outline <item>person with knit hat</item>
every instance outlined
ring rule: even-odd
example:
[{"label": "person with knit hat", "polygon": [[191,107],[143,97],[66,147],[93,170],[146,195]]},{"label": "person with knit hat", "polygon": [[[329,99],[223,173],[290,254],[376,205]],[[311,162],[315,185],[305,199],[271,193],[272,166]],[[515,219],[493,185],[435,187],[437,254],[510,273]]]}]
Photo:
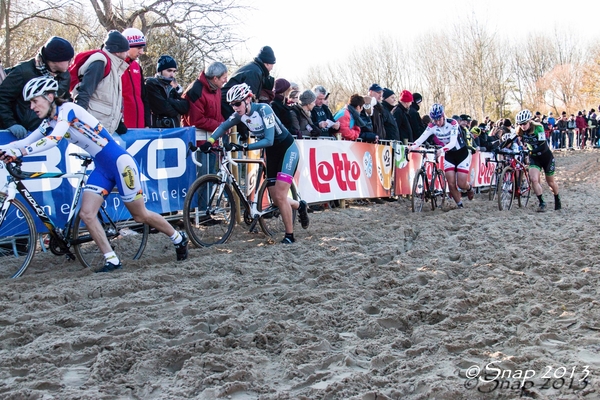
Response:
[{"label": "person with knit hat", "polygon": [[172,128],[181,126],[181,115],[186,114],[189,110],[189,102],[181,97],[183,90],[176,80],[175,75],[177,71],[177,64],[174,58],[168,55],[163,55],[159,57],[157,64],[157,72],[155,76],[146,79],[145,84],[147,97],[151,112],[151,126],[154,128]]},{"label": "person with knit hat", "polygon": [[409,108],[413,101],[413,96],[411,92],[407,90],[403,90],[400,95],[400,98],[398,104],[393,113],[395,119],[398,127],[399,135],[399,139],[406,145],[414,141],[413,133],[409,118]]},{"label": "person with knit hat", "polygon": [[[222,90],[221,110],[224,118],[228,118],[234,111],[226,99],[226,94],[231,87],[243,83],[248,84],[250,88],[255,95],[260,96],[262,92],[263,88],[268,89],[273,89],[270,73],[273,68],[276,61],[275,55],[273,49],[269,46],[263,46],[259,51],[253,61],[241,67],[231,76],[229,80],[224,86]],[[247,130],[244,124],[240,124],[237,128],[242,139],[247,136]]]},{"label": "person with knit hat", "polygon": [[291,85],[289,81],[280,77],[279,79],[275,80],[274,89],[274,98],[270,105],[274,112],[281,122],[288,130],[292,131],[292,119],[291,112],[290,108],[288,104],[288,95],[291,90]]},{"label": "person with knit hat", "polygon": [[122,77],[123,109],[124,121],[126,128],[142,128],[151,126],[151,109],[148,100],[144,83],[145,80],[142,69],[137,60],[140,56],[144,54],[146,43],[146,39],[144,33],[138,29],[132,27],[124,30],[122,33],[129,43],[129,49],[125,60],[129,65]]},{"label": "person with knit hat", "polygon": [[22,93],[23,88],[31,79],[42,76],[50,76],[57,80],[60,85],[56,96],[66,99],[70,98],[69,88],[70,84],[70,75],[67,68],[74,56],[74,49],[69,41],[61,37],[53,36],[46,41],[40,48],[36,56],[28,61],[24,61],[13,67],[9,73],[0,85],[0,129],[7,129],[18,139],[22,139],[39,126],[41,121],[30,108],[30,102],[24,100]]},{"label": "person with knit hat", "polygon": [[408,109],[408,118],[412,133],[412,137],[407,141],[410,143],[415,139],[413,138],[419,137],[425,129],[426,127],[419,112],[422,99],[422,94],[415,92],[411,95],[413,95],[413,100]]},{"label": "person with knit hat", "polygon": [[397,97],[394,91],[388,88],[383,88],[382,93],[382,114],[384,127],[386,135],[381,139],[399,141],[400,137],[397,123],[392,113],[392,112],[397,105],[398,104]]},{"label": "person with knit hat", "polygon": [[[107,131],[122,134],[128,130],[123,122],[121,78],[128,65],[125,61],[129,47],[129,42],[119,31],[113,30],[108,32],[100,51],[93,53],[79,68],[78,74],[81,78],[80,83],[73,89],[72,94],[75,103],[82,107],[99,120]],[[105,69],[108,64],[110,68],[109,73],[105,77]]]},{"label": "person with knit hat", "polygon": [[312,90],[305,90],[298,95],[298,104],[294,104],[290,107],[291,115],[291,125],[293,130],[289,131],[299,139],[313,137],[319,137],[321,134],[321,129],[312,121],[311,112],[315,106],[316,96]]}]

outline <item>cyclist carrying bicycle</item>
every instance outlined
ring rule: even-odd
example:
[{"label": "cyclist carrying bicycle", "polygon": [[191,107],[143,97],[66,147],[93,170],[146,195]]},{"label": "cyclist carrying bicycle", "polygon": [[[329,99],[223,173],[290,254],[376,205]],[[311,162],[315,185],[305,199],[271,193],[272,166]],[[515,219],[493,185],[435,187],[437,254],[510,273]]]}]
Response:
[{"label": "cyclist carrying bicycle", "polygon": [[530,153],[530,164],[529,173],[532,187],[539,201],[539,207],[537,211],[542,212],[546,211],[547,206],[543,199],[543,189],[541,185],[541,171],[544,171],[547,184],[549,185],[554,195],[555,203],[555,210],[561,210],[561,203],[558,186],[554,178],[555,170],[555,158],[547,143],[543,126],[533,121],[533,116],[530,110],[524,109],[516,115],[517,128],[516,133],[527,147]]},{"label": "cyclist carrying bicycle", "polygon": [[254,96],[249,86],[245,82],[229,88],[226,96],[227,102],[234,108],[234,113],[215,130],[210,138],[199,148],[205,153],[210,152],[213,143],[237,124],[242,123],[247,126],[251,135],[258,139],[255,143],[239,145],[230,143],[225,146],[227,150],[233,149],[247,151],[265,148],[267,178],[276,180],[274,185],[269,187],[269,192],[274,203],[280,210],[286,233],[281,243],[288,244],[295,242],[293,231],[293,209],[297,209],[302,228],[306,229],[309,225],[309,220],[306,202],[293,200],[288,195],[299,160],[300,154],[294,138],[278,119],[269,105],[264,103],[253,103]]},{"label": "cyclist carrying bicycle", "polygon": [[27,155],[43,152],[54,147],[63,139],[75,144],[87,152],[95,160],[95,168],[89,176],[82,197],[79,215],[86,225],[94,241],[104,254],[105,264],[98,272],[108,272],[122,268],[122,264],[112,248],[100,223],[97,218],[97,214],[105,198],[116,185],[122,200],[136,222],[146,224],[169,236],[175,246],[178,261],[185,260],[188,255],[187,247],[188,239],[186,233],[176,231],[162,216],[149,210],[145,207],[138,166],[132,156],[116,142],[96,118],[81,107],[57,97],[58,82],[50,77],[39,77],[28,81],[23,90],[23,98],[30,103],[30,107],[42,121],[41,125],[25,139],[9,143],[0,148],[0,160],[9,163]]},{"label": "cyclist carrying bicycle", "polygon": [[472,200],[474,196],[474,191],[468,180],[471,157],[464,139],[459,133],[459,124],[453,119],[445,118],[444,107],[440,104],[435,104],[431,107],[429,115],[432,120],[420,137],[415,140],[409,150],[414,150],[424,143],[428,138],[432,137],[433,142],[437,145],[442,146],[440,150],[445,153],[444,170],[448,184],[450,194],[455,201],[458,208],[464,208],[458,188],[460,188],[467,191],[468,200]]}]

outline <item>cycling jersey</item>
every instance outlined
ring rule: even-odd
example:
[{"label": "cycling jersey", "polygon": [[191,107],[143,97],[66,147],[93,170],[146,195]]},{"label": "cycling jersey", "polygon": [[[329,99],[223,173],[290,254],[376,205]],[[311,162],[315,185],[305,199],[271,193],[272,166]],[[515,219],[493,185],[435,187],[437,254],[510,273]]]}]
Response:
[{"label": "cycling jersey", "polygon": [[112,138],[95,117],[80,106],[73,103],[66,103],[56,107],[56,113],[52,116],[43,120],[39,127],[24,139],[10,143],[12,147],[25,148],[27,155],[43,152],[57,145],[61,140],[65,139],[86,151],[95,161],[95,168],[87,180],[86,191],[91,191],[106,196],[116,185],[123,200],[129,202],[142,197],[142,192],[138,166],[133,157]]},{"label": "cycling jersey", "polygon": [[543,126],[538,124],[530,123],[532,125],[533,129],[530,128],[528,131],[525,131],[519,127],[517,132],[522,138],[522,140],[529,149],[534,157],[540,155],[545,152],[550,150],[547,143]]},{"label": "cycling jersey", "polygon": [[467,146],[464,139],[459,133],[459,124],[453,119],[446,119],[445,124],[441,127],[440,127],[433,123],[429,123],[425,130],[418,139],[415,140],[414,145],[418,146],[422,144],[432,135],[435,144],[443,146],[444,151],[456,151]]},{"label": "cycling jersey", "polygon": [[287,139],[287,136],[291,136],[288,130],[283,125],[274,113],[271,107],[265,103],[250,103],[250,114],[241,115],[237,113],[233,113],[229,118],[216,129],[211,137],[216,140],[237,124],[242,123],[248,127],[251,136],[256,137],[257,141],[248,145],[248,150],[254,150],[269,147],[280,143]]}]

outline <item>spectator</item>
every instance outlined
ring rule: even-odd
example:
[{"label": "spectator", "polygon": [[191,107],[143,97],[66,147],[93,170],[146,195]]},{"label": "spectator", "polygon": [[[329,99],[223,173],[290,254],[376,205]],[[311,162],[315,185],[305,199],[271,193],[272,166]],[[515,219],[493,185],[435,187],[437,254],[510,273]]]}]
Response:
[{"label": "spectator", "polygon": [[[415,138],[420,136],[428,125],[424,123],[419,113],[420,107],[422,100],[422,95],[418,93],[413,93],[413,101],[410,105],[408,112],[409,123],[411,127],[412,135],[409,139],[409,143],[413,142]],[[430,117],[426,114],[428,120]],[[402,131],[401,134],[402,139]]]},{"label": "spectator", "polygon": [[[222,114],[221,105],[221,90],[227,81],[228,77],[227,67],[221,62],[212,62],[205,70],[201,72],[197,79],[187,87],[182,96],[189,104],[189,111],[181,117],[184,126],[194,126],[196,129],[196,145],[199,146],[206,142],[215,129],[225,120]],[[203,153],[198,153],[198,158],[202,165],[197,172],[198,176],[216,172],[216,155],[212,152],[207,154]]]},{"label": "spectator", "polygon": [[146,41],[144,34],[139,30],[135,28],[127,28],[122,33],[128,41],[130,46],[125,60],[129,65],[122,77],[123,113],[125,126],[128,128],[142,128],[151,126],[150,106],[147,99],[144,83],[144,78],[142,69],[137,60],[144,52]]},{"label": "spectator", "polygon": [[[588,128],[588,124],[586,120],[585,115],[582,111],[579,111],[577,116],[575,120],[576,127],[580,135],[582,134],[585,136]],[[569,147],[571,150],[573,147],[573,129],[568,132],[569,143],[568,141]],[[594,144],[592,141],[592,146],[593,148]]]},{"label": "spectator", "polygon": [[598,136],[597,133],[598,121],[598,117],[595,111],[596,110],[592,108],[589,113],[588,117],[589,133],[590,138],[592,138],[592,146],[597,146],[597,140]]},{"label": "spectator", "polygon": [[[273,49],[269,46],[263,46],[260,50],[257,56],[249,63],[243,66],[236,71],[222,89],[221,106],[222,116],[226,119],[234,113],[233,109],[226,100],[226,93],[231,87],[242,83],[248,84],[252,92],[259,95],[264,85],[265,81],[269,82],[270,72],[273,68],[276,62],[276,58]],[[238,131],[243,138],[247,133],[247,129],[242,126],[245,124],[238,124]]]},{"label": "spectator", "polygon": [[283,125],[291,132],[293,131],[292,125],[291,112],[290,108],[287,103],[287,97],[291,90],[289,81],[285,79],[281,78],[275,81],[275,85],[274,89],[275,97],[271,103],[271,107],[273,111]]},{"label": "spectator", "polygon": [[339,122],[334,121],[333,115],[330,109],[325,103],[328,94],[327,90],[322,86],[318,85],[312,88],[316,98],[315,105],[311,112],[312,122],[319,127],[321,132],[321,136],[328,137],[334,136],[339,129],[340,125]]},{"label": "spectator", "polygon": [[320,128],[315,124],[313,122],[311,115],[311,110],[315,107],[316,95],[312,90],[306,90],[299,95],[299,103],[291,106],[291,123],[292,129],[291,133],[299,139],[311,137],[318,137],[322,134]]},{"label": "spectator", "polygon": [[[400,95],[399,103],[398,104],[393,111],[393,115],[397,124],[399,135],[399,139],[406,145],[414,141],[412,127],[410,123],[410,112],[409,110],[414,100],[412,93],[407,90],[403,90]],[[418,110],[417,112],[417,118],[418,116]]]},{"label": "spectator", "polygon": [[[368,96],[374,98],[375,103],[372,107],[370,118],[371,118],[373,129],[372,131],[381,139],[385,138],[385,131],[383,119],[383,115],[382,106],[380,102],[382,98],[383,92],[383,88],[378,84],[374,83],[369,87]],[[364,109],[361,114],[363,118],[367,117],[366,111]]]},{"label": "spectator", "polygon": [[177,62],[170,56],[164,55],[159,58],[157,65],[157,74],[153,77],[146,79],[146,90],[151,111],[152,117],[152,122],[151,126],[155,128],[172,128],[181,126],[180,120],[182,115],[189,111],[189,105],[186,99],[181,98],[181,94],[183,90],[177,83],[175,76],[177,69]]},{"label": "spectator", "polygon": [[24,87],[31,79],[42,76],[49,76],[58,81],[59,87],[57,94],[58,98],[69,99],[70,76],[68,69],[71,60],[74,56],[74,50],[71,44],[63,38],[54,36],[49,39],[39,50],[36,56],[28,61],[24,61],[13,67],[9,73],[0,85],[0,128],[9,130],[16,138],[21,139],[25,138],[29,132],[33,131],[43,122],[30,108],[30,102],[24,100],[22,93]]},{"label": "spectator", "polygon": [[[103,47],[105,51],[92,54],[79,69],[78,74],[81,78],[80,82],[72,91],[74,102],[82,107],[99,120],[107,131],[122,134],[128,130],[122,120],[123,116],[122,109],[123,100],[121,86],[121,78],[129,64],[125,61],[130,43],[120,32],[112,30],[107,35]],[[105,78],[104,71],[106,63],[110,63],[110,72]]]},{"label": "spectator", "polygon": [[397,122],[392,114],[392,110],[398,105],[397,97],[393,91],[388,88],[384,88],[382,92],[382,106],[384,126],[386,133],[385,139],[398,141],[400,138]]},{"label": "spectator", "polygon": [[[557,150],[560,146],[561,138],[565,135],[568,127],[568,124],[566,112],[563,112],[560,119],[558,120],[556,125],[556,129],[553,133],[552,138],[552,148]],[[573,129],[576,128],[575,120],[572,121]]]},{"label": "spectator", "polygon": [[298,90],[292,89],[290,86],[290,91],[287,102],[288,102],[288,105],[291,106],[299,103],[299,99],[300,91]]},{"label": "spectator", "polygon": [[426,115],[423,115],[422,119],[421,119],[424,126],[426,127],[432,122],[430,116],[428,114],[424,114]]},{"label": "spectator", "polygon": [[348,104],[337,112],[334,118],[340,125],[340,130],[341,138],[345,140],[356,140],[359,138],[367,142],[373,143],[378,141],[378,136],[371,132],[362,132],[360,127],[364,126],[364,123],[360,116],[360,113],[363,109],[365,104],[365,100],[362,95],[355,94],[351,96]]}]

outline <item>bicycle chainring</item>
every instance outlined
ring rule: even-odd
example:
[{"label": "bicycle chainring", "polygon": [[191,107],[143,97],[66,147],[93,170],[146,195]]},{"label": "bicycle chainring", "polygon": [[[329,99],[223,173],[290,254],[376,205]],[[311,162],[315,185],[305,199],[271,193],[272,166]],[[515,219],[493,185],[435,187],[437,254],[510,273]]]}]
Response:
[{"label": "bicycle chainring", "polygon": [[59,239],[52,237],[50,237],[49,243],[48,247],[51,252],[55,255],[61,256],[62,255],[68,254],[70,251],[66,244],[64,242]]},{"label": "bicycle chainring", "polygon": [[250,215],[247,209],[244,209],[243,216],[243,217],[245,224],[249,226],[252,223],[253,219]]}]

